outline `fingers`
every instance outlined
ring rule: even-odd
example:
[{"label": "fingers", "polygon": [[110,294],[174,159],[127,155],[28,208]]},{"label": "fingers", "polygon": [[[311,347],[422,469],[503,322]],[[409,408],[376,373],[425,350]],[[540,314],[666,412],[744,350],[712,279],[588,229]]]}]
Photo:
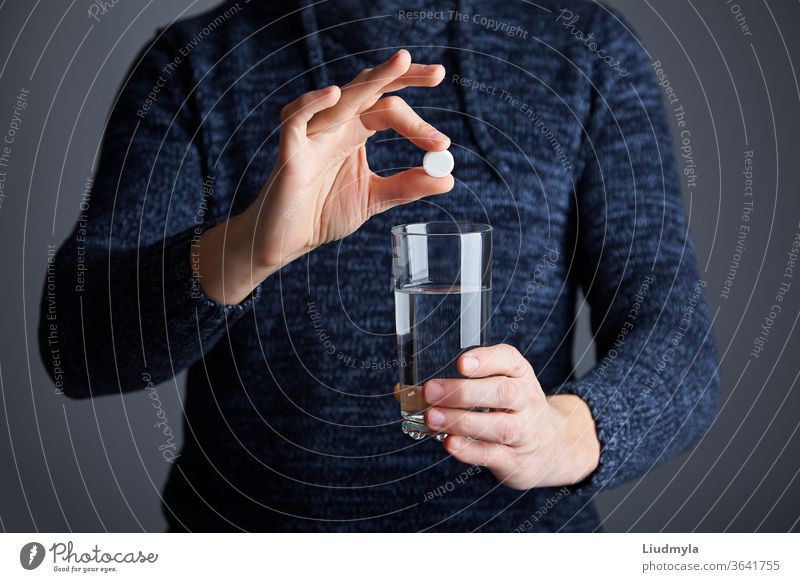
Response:
[{"label": "fingers", "polygon": [[482,407],[518,411],[523,409],[526,403],[525,391],[517,381],[505,376],[493,376],[488,378],[470,379],[438,379],[429,381],[425,386],[423,392],[425,400],[431,404],[445,407],[456,408]]},{"label": "fingers", "polygon": [[382,131],[390,128],[409,140],[422,149],[428,151],[441,151],[447,149],[450,145],[450,139],[421,118],[403,99],[397,96],[390,96],[380,100],[372,107],[361,114],[362,123],[368,129],[374,131]]},{"label": "fingers", "polygon": [[281,120],[280,147],[283,154],[291,154],[293,149],[300,145],[307,134],[307,124],[315,114],[333,106],[338,102],[341,96],[341,90],[336,86],[330,86],[323,89],[312,91],[302,95],[281,109]]},{"label": "fingers", "polygon": [[363,104],[386,86],[395,81],[409,70],[411,63],[411,57],[408,51],[402,49],[386,61],[373,69],[367,69],[358,74],[353,80],[342,88],[342,96],[336,106],[316,116],[309,124],[309,133],[315,133],[338,125],[346,121],[359,112]]},{"label": "fingers", "polygon": [[330,107],[340,99],[341,95],[341,91],[338,86],[333,85],[328,87],[306,93],[283,107],[281,111],[281,122],[284,126],[293,124],[300,125],[304,125],[318,112]]},{"label": "fingers", "polygon": [[507,344],[499,344],[492,346],[475,348],[461,355],[457,363],[457,370],[464,376],[476,378],[498,375],[502,375],[519,378],[533,371],[529,363],[516,348]]},{"label": "fingers", "polygon": [[516,453],[510,448],[500,444],[476,440],[470,440],[461,436],[449,435],[444,442],[445,450],[455,458],[460,461],[467,464],[481,466],[494,470],[513,465],[511,457]]},{"label": "fingers", "polygon": [[432,431],[467,437],[512,446],[519,445],[524,434],[522,423],[523,416],[504,412],[478,412],[447,408],[431,408],[426,411],[424,416],[426,424]]},{"label": "fingers", "polygon": [[399,383],[396,383],[393,388],[393,392],[395,399],[399,401],[401,400],[400,387]]},{"label": "fingers", "polygon": [[445,73],[445,69],[442,65],[434,64],[430,65],[416,64],[412,64],[407,72],[398,78],[382,88],[381,93],[394,92],[409,87],[435,87],[444,79]]},{"label": "fingers", "polygon": [[370,180],[370,193],[369,212],[373,215],[398,205],[412,202],[425,196],[449,192],[454,186],[454,178],[450,175],[440,178],[435,178],[427,175],[422,168],[417,167],[386,177],[373,174]]},{"label": "fingers", "polygon": [[438,85],[444,79],[445,69],[442,65],[432,65],[412,64],[406,73],[394,81],[385,86],[378,92],[365,101],[359,111],[363,111],[371,107],[376,101],[382,97],[384,93],[398,91],[408,87],[433,87]]}]

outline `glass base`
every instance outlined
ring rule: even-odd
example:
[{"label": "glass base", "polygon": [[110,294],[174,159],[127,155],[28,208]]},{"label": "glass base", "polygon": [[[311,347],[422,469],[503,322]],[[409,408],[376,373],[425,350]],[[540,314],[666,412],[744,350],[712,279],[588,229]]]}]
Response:
[{"label": "glass base", "polygon": [[402,432],[416,440],[421,440],[427,437],[431,437],[438,441],[443,441],[447,435],[444,433],[432,433],[425,424],[423,413],[412,414],[401,412],[403,420],[401,424]]}]

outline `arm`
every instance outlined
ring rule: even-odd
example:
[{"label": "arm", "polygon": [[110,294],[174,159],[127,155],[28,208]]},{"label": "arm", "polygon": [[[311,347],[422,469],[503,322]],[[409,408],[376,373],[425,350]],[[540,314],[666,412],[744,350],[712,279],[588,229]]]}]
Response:
[{"label": "arm", "polygon": [[626,76],[599,65],[593,117],[587,127],[585,165],[577,194],[579,279],[590,305],[598,364],[585,376],[564,386],[562,391],[576,394],[588,404],[596,424],[601,447],[599,466],[582,485],[592,489],[614,486],[639,476],[700,440],[712,422],[717,409],[719,385],[718,367],[709,316],[684,213],[670,130],[658,85],[646,54],[630,33],[601,8],[597,26],[603,31],[609,54],[618,55],[630,73]]},{"label": "arm", "polygon": [[[595,65],[595,93],[586,130],[582,174],[577,189],[577,276],[590,304],[598,363],[587,375],[545,394],[527,360],[513,346],[501,345],[473,350],[459,357],[459,372],[470,379],[441,379],[427,383],[423,394],[432,407],[425,414],[429,428],[448,433],[443,446],[460,461],[487,466],[506,485],[520,489],[545,486],[575,485],[587,491],[614,486],[637,477],[698,441],[712,422],[717,408],[719,381],[709,317],[695,265],[661,96],[645,54],[629,33],[600,8],[600,17],[592,29],[600,32],[606,54],[618,56],[629,72],[624,76],[602,64]],[[472,406],[495,408],[495,412],[464,412]]]},{"label": "arm", "polygon": [[[248,311],[260,293],[259,284],[282,266],[321,245],[348,235],[374,214],[427,195],[448,192],[453,186],[453,177],[431,178],[418,167],[383,178],[369,171],[364,143],[375,132],[391,128],[428,151],[448,148],[449,139],[429,126],[397,96],[382,98],[383,93],[411,86],[434,87],[444,77],[443,67],[414,64],[405,50],[374,68],[363,71],[350,84],[308,92],[283,108],[276,165],[254,203],[239,215],[206,230],[201,209],[209,182],[190,82],[180,80],[187,61],[169,73],[165,69],[178,53],[164,38],[145,51],[120,94],[110,120],[91,197],[75,229],[58,252],[54,262],[55,297],[42,296],[39,342],[43,356],[54,348],[52,331],[55,327],[65,393],[75,398],[144,388],[144,375],[152,383],[164,381],[202,357],[237,319]],[[57,320],[49,315],[54,304]]]},{"label": "arm", "polygon": [[[61,357],[65,395],[79,398],[144,388],[143,373],[156,382],[164,381],[202,356],[221,337],[225,329],[248,310],[254,298],[237,305],[221,305],[206,296],[193,274],[189,253],[205,227],[200,210],[207,171],[197,133],[197,119],[190,95],[186,60],[171,74],[164,70],[178,54],[165,32],[142,50],[119,93],[107,126],[90,196],[81,207],[81,217],[57,253],[53,267],[55,275],[55,319],[49,319],[45,296],[42,304],[39,339],[41,352],[49,351],[54,325]],[[157,91],[156,99],[147,97]]]}]

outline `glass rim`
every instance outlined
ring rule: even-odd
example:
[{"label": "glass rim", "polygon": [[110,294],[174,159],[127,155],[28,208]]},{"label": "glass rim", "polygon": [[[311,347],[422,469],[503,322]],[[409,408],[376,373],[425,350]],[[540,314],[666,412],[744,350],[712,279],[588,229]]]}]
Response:
[{"label": "glass rim", "polygon": [[[430,221],[428,222],[420,222],[400,224],[392,227],[391,231],[392,235],[413,236],[437,237],[446,236],[460,236],[492,233],[493,227],[487,224],[469,221]],[[422,227],[431,225],[439,225],[453,228],[453,231],[443,232],[409,232],[408,227]]]}]

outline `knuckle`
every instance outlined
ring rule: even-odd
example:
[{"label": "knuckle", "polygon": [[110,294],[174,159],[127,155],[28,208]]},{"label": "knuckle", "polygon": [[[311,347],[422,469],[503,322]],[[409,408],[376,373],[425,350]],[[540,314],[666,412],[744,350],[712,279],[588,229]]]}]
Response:
[{"label": "knuckle", "polygon": [[523,370],[526,362],[525,358],[522,355],[517,349],[512,346],[510,349],[512,357],[512,363],[514,371],[519,372]]},{"label": "knuckle", "polygon": [[426,136],[432,132],[434,128],[428,123],[421,119],[416,121],[415,128],[415,132],[420,136]]},{"label": "knuckle", "polygon": [[454,405],[459,406],[466,406],[470,405],[473,401],[473,392],[468,382],[462,382],[454,393]]},{"label": "knuckle", "polygon": [[401,97],[394,95],[387,97],[383,99],[384,104],[387,109],[402,109],[405,105],[405,101]]},{"label": "knuckle", "polygon": [[519,436],[519,428],[517,422],[507,418],[506,420],[502,421],[500,427],[500,439],[502,444],[507,445],[515,444]]},{"label": "knuckle", "polygon": [[517,401],[518,393],[518,389],[517,384],[509,380],[505,379],[498,384],[497,393],[497,397],[498,403],[501,408],[512,408]]},{"label": "knuckle", "polygon": [[476,434],[477,427],[472,414],[467,412],[462,412],[459,417],[453,423],[460,433],[466,436],[472,436]]},{"label": "knuckle", "polygon": [[365,68],[360,71],[353,79],[348,85],[358,88],[366,82],[368,82],[372,76],[374,68]]},{"label": "knuckle", "polygon": [[287,121],[291,116],[294,109],[294,101],[282,107],[280,114],[280,118],[282,122]]},{"label": "knuckle", "polygon": [[283,139],[293,143],[303,137],[303,127],[293,122],[293,119],[287,119],[282,125],[280,132],[281,136]]}]

